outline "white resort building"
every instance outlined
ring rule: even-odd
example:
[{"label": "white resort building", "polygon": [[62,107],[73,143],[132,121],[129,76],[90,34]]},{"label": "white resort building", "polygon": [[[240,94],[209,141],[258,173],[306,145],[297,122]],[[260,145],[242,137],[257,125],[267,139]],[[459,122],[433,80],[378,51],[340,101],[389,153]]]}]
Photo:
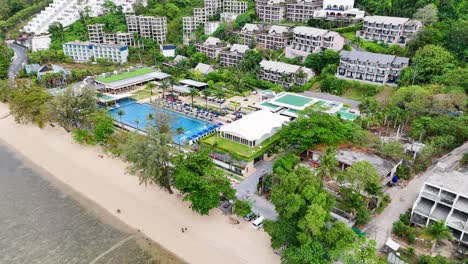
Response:
[{"label": "white resort building", "polygon": [[396,45],[405,46],[407,42],[417,34],[422,28],[422,24],[420,21],[412,20],[408,18],[397,17],[381,16],[368,16],[364,18],[364,22],[362,30],[356,32],[356,36],[369,41],[376,41],[388,44],[392,44]]},{"label": "white resort building", "polygon": [[354,0],[323,0],[322,9],[314,12],[314,18],[323,18],[331,20],[348,19],[361,19],[365,17],[365,12],[354,7]]},{"label": "white resort building", "polygon": [[446,225],[452,232],[454,240],[468,247],[468,167],[461,164],[462,156],[468,152],[468,143],[464,144],[439,160],[436,166],[425,172],[425,176],[429,176],[420,191],[419,195],[412,208],[411,218],[411,222],[417,225],[426,227],[436,221],[440,221]]},{"label": "white resort building", "polygon": [[302,26],[298,26],[293,29],[293,38],[289,47],[287,47],[285,52],[287,58],[291,58],[299,56],[302,57],[306,57],[310,54],[322,51],[326,49],[332,49],[338,51],[342,49],[344,45],[344,39],[339,33],[332,31],[310,27]]},{"label": "white resort building", "polygon": [[220,65],[226,67],[234,67],[238,66],[239,62],[243,59],[245,54],[249,49],[250,48],[246,45],[237,44],[233,44],[229,51],[224,51],[220,53]]},{"label": "white resort building", "polygon": [[[26,33],[38,35],[47,33],[50,25],[54,23],[60,23],[63,27],[67,27],[77,21],[80,17],[80,13],[89,10],[89,16],[94,17],[104,14],[103,4],[105,0],[55,0],[39,13],[40,14],[35,15],[21,31]],[[122,6],[124,11],[131,11],[135,0],[113,0],[112,2],[118,6]]]},{"label": "white resort building", "polygon": [[198,44],[195,45],[197,51],[203,53],[210,59],[214,59],[218,58],[220,53],[225,47],[225,46],[222,41],[218,38],[212,37],[208,37],[208,38],[204,43]]},{"label": "white resort building", "polygon": [[130,13],[126,14],[126,15],[126,20],[128,32],[133,33],[138,33],[140,37],[145,38],[150,38],[157,41],[159,43],[165,43],[167,36],[167,17],[145,16],[136,16]]},{"label": "white resort building", "polygon": [[289,121],[288,117],[277,115],[267,110],[260,110],[251,113],[238,120],[226,125],[222,126],[219,131],[219,136],[226,139],[251,147],[259,146],[263,142],[269,139],[276,134],[285,123]]},{"label": "white resort building", "polygon": [[312,70],[308,68],[276,61],[271,61],[263,60],[260,64],[260,72],[258,78],[262,80],[269,81],[284,87],[289,87],[293,85],[303,85],[312,78],[314,74]]},{"label": "white resort building", "polygon": [[322,5],[322,0],[295,0],[297,1],[286,4],[286,19],[291,22],[300,22],[304,23],[313,18],[316,11],[321,9]]},{"label": "white resort building", "polygon": [[63,48],[64,54],[71,57],[76,62],[85,62],[94,61],[98,59],[104,59],[111,62],[123,64],[127,62],[128,52],[128,48],[126,45],[114,44],[100,44],[96,43],[75,41],[76,42],[68,42],[63,44]]}]

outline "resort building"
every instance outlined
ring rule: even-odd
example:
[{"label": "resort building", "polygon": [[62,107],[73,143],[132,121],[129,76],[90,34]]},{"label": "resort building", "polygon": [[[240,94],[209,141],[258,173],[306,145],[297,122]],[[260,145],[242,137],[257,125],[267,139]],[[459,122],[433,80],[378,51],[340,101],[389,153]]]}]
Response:
[{"label": "resort building", "polygon": [[286,3],[286,19],[291,22],[299,22],[304,23],[313,18],[316,11],[321,9],[322,5],[322,0],[296,0],[296,2]]},{"label": "resort building", "polygon": [[210,73],[211,72],[215,71],[215,69],[210,65],[202,63],[198,63],[194,69],[198,71],[204,75],[206,75]]},{"label": "resort building", "polygon": [[256,35],[256,44],[262,48],[275,50],[280,49],[285,49],[289,44],[292,37],[292,34],[289,27],[273,25],[269,29],[267,33],[261,33]]},{"label": "resort building", "polygon": [[284,0],[267,0],[269,1],[259,0],[261,1],[256,1],[256,10],[257,14],[261,21],[265,22],[274,23],[278,23],[282,21],[282,20],[286,18],[286,1]]},{"label": "resort building", "polygon": [[462,165],[460,161],[464,154],[468,153],[468,143],[464,144],[439,160],[436,165],[424,173],[428,177],[417,198],[412,208],[411,218],[411,222],[417,225],[426,227],[437,221],[444,223],[452,232],[454,240],[468,247],[468,167]]},{"label": "resort building", "polygon": [[238,39],[238,43],[241,44],[245,45],[249,45],[255,41],[255,36],[264,30],[264,26],[260,24],[256,24],[246,23],[243,27],[239,32],[237,32]]},{"label": "resort building", "polygon": [[225,46],[219,38],[211,37],[209,37],[204,43],[195,45],[197,51],[203,53],[210,59],[216,59],[218,58],[220,53],[225,47]]},{"label": "resort building", "polygon": [[128,48],[126,45],[114,44],[99,44],[87,42],[74,41],[76,42],[68,42],[63,44],[63,50],[65,55],[69,56],[76,62],[88,62],[92,60],[94,61],[98,59],[104,59],[111,62],[123,64],[127,62],[128,52]]},{"label": "resort building", "polygon": [[294,118],[298,117],[299,112],[309,107],[312,107],[324,113],[341,116],[339,117],[342,119],[353,121],[360,115],[359,109],[354,109],[345,106],[343,102],[327,100],[308,96],[285,92],[280,93],[276,95],[270,92],[266,94],[262,94],[263,101],[258,105],[262,109],[268,110],[274,113]]},{"label": "resort building", "polygon": [[293,38],[289,47],[287,47],[285,52],[287,58],[291,58],[299,56],[306,57],[310,54],[322,51],[326,49],[332,49],[338,51],[342,49],[344,45],[344,39],[339,33],[332,31],[310,27],[302,26],[298,26],[293,29]]},{"label": "resort building", "polygon": [[41,50],[46,50],[50,48],[51,40],[51,35],[50,34],[46,35],[34,36],[31,40],[31,48],[33,52]]},{"label": "resort building", "polygon": [[119,94],[129,92],[142,87],[144,85],[149,82],[156,81],[160,81],[170,77],[171,75],[161,72],[159,72],[151,68],[145,68],[131,68],[126,71],[123,71],[111,73],[105,73],[95,79],[95,83],[97,84],[97,87],[100,91],[111,94]]},{"label": "resort building", "polygon": [[[105,8],[103,8],[103,1],[99,0],[90,0],[86,1],[78,0],[54,0],[39,13],[33,17],[21,31],[30,34],[40,35],[48,32],[49,26],[55,23],[60,23],[64,28],[69,26],[80,19],[80,14],[83,12],[88,11],[89,16],[94,17],[99,16],[105,13]],[[132,6],[136,0],[112,0],[113,3],[118,6],[122,6],[123,12],[132,11]]]},{"label": "resort building", "polygon": [[208,87],[208,84],[203,82],[200,82],[189,79],[183,79],[185,80],[180,80],[179,83],[186,86],[190,88],[195,88],[199,90],[202,90]]},{"label": "resort building", "polygon": [[102,24],[91,24],[87,26],[88,32],[88,34],[90,42],[97,43],[104,43],[104,38],[105,34],[104,29],[104,25]]},{"label": "resort building", "polygon": [[190,41],[194,36],[194,34],[199,24],[200,26],[199,20],[194,16],[190,16],[186,17],[183,17],[183,41],[185,45],[188,45]]},{"label": "resort building", "polygon": [[275,61],[271,61],[263,60],[260,64],[260,72],[258,78],[262,80],[269,81],[284,87],[289,87],[293,85],[303,85],[315,75],[311,69],[295,65]]},{"label": "resort building", "polygon": [[245,54],[249,49],[248,45],[233,44],[229,51],[224,51],[220,53],[220,65],[226,67],[234,67],[238,66],[239,62],[243,59]]},{"label": "resort building", "polygon": [[247,11],[248,7],[248,3],[247,1],[229,0],[224,0],[223,3],[223,12],[225,12],[241,14]]},{"label": "resort building", "polygon": [[380,43],[393,44],[403,46],[422,29],[422,25],[421,21],[411,20],[408,18],[395,17],[381,16],[365,16],[362,30],[356,32],[356,36],[361,38],[365,40],[382,42]]},{"label": "resort building", "polygon": [[362,51],[340,51],[340,62],[336,76],[342,78],[369,82],[379,84],[396,85],[399,81],[402,70],[408,66],[409,58],[394,56],[396,55],[390,55],[366,52]]},{"label": "resort building", "polygon": [[177,46],[173,44],[167,44],[163,45],[159,45],[161,54],[165,57],[175,57],[176,55],[175,56]]},{"label": "resort building", "polygon": [[205,12],[208,17],[212,17],[217,15],[217,14],[221,13],[222,4],[222,0],[204,0],[204,2]]},{"label": "resort building", "polygon": [[325,18],[329,20],[352,19],[361,19],[365,17],[365,12],[354,7],[354,0],[323,0],[323,4],[321,9],[314,12],[314,18],[319,19]]},{"label": "resort building", "polygon": [[261,145],[264,141],[269,139],[277,133],[285,123],[289,121],[288,117],[277,115],[267,110],[260,110],[248,114],[242,118],[221,127],[219,131],[219,136],[225,139],[233,141],[251,147],[255,147]]},{"label": "resort building", "polygon": [[140,37],[145,38],[150,38],[157,41],[158,43],[162,43],[166,41],[167,33],[167,17],[143,16],[137,16],[130,14],[126,14],[126,21],[128,29],[128,32],[133,33],[138,33]]},{"label": "resort building", "polygon": [[234,22],[239,14],[238,13],[234,13],[224,12],[220,14],[220,22],[227,22],[229,23]]}]

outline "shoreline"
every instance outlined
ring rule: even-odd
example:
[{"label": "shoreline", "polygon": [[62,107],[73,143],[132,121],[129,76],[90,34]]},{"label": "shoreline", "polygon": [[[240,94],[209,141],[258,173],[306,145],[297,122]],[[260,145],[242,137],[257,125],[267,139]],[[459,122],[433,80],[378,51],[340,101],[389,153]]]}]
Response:
[{"label": "shoreline", "polygon": [[[190,263],[280,263],[279,257],[273,253],[268,235],[263,231],[254,230],[249,222],[242,220],[240,225],[232,225],[229,218],[222,214],[220,210],[214,208],[208,216],[201,216],[192,211],[179,195],[171,195],[154,185],[138,185],[138,178],[125,173],[126,164],[118,158],[100,157],[103,153],[96,147],[79,145],[72,142],[72,136],[59,127],[53,128],[48,126],[41,130],[35,126],[15,124],[11,116],[0,120],[0,140],[26,160],[30,161],[42,170],[52,179],[79,194],[113,218],[124,223],[133,230],[139,230],[146,236],[178,258]],[[4,104],[0,104],[0,117],[7,113],[9,108]],[[181,227],[188,227],[188,232],[181,233]],[[121,214],[116,214],[116,209],[121,209]],[[86,202],[86,208],[91,208]]]},{"label": "shoreline", "polygon": [[36,172],[39,177],[51,184],[53,187],[64,195],[69,197],[80,205],[89,213],[94,216],[105,224],[110,226],[120,231],[134,236],[137,243],[143,251],[157,258],[157,261],[161,261],[161,263],[168,263],[187,264],[181,258],[161,245],[157,242],[147,237],[138,230],[133,228],[126,223],[119,219],[95,202],[91,200],[70,186],[62,182],[51,174],[45,169],[40,166],[24,155],[17,149],[0,137],[0,145],[3,146],[27,167]]}]

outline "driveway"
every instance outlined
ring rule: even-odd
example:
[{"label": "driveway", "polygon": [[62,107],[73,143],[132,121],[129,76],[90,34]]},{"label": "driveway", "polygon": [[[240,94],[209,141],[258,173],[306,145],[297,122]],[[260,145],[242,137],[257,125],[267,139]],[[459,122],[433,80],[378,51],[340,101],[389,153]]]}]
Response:
[{"label": "driveway", "polygon": [[438,168],[437,163],[443,163],[443,166],[452,168],[466,151],[468,147],[468,143],[465,143],[465,145],[456,149],[442,157],[427,170],[422,174],[418,176],[414,179],[403,189],[399,187],[394,187],[387,190],[386,193],[389,194],[392,200],[383,213],[379,215],[366,225],[363,231],[367,233],[368,237],[375,240],[377,243],[377,247],[380,248],[385,244],[386,240],[390,237],[393,223],[398,220],[400,214],[404,213],[407,209],[412,207],[418,196],[421,188],[426,180],[432,175],[437,173]]},{"label": "driveway", "polygon": [[275,210],[273,205],[269,201],[262,197],[256,194],[257,189],[257,185],[261,176],[272,172],[272,167],[273,161],[264,161],[259,164],[255,166],[257,170],[251,175],[241,182],[234,187],[237,191],[236,195],[238,199],[245,200],[247,199],[253,202],[252,206],[252,210],[257,214],[259,214],[270,220],[276,220],[277,214]]},{"label": "driveway", "polygon": [[9,40],[11,41],[6,41],[7,45],[14,51],[14,57],[9,69],[9,80],[12,81],[15,79],[16,75],[23,67],[27,60],[27,58],[26,49],[23,47],[13,43],[13,41]]}]

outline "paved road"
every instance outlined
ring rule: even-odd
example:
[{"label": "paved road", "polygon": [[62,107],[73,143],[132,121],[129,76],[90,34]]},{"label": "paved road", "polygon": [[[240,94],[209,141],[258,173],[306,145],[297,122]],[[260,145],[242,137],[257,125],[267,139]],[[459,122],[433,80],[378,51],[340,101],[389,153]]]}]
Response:
[{"label": "paved road", "polygon": [[385,244],[386,240],[390,237],[393,223],[398,219],[400,214],[404,213],[407,209],[412,207],[417,198],[421,188],[426,180],[432,175],[436,173],[438,169],[437,164],[442,163],[446,166],[451,163],[450,167],[455,165],[468,147],[468,143],[465,145],[454,150],[450,153],[442,157],[432,166],[422,174],[414,179],[403,189],[399,187],[395,187],[388,189],[386,193],[388,193],[392,200],[384,212],[375,218],[366,226],[364,230],[367,234],[369,238],[376,240],[378,248],[380,248]]},{"label": "paved road", "polygon": [[26,49],[23,47],[13,43],[12,41],[8,41],[6,42],[9,47],[14,50],[14,55],[13,60],[10,66],[9,73],[9,80],[13,81],[15,79],[16,75],[23,67],[27,60],[27,58]]},{"label": "paved road", "polygon": [[267,200],[265,198],[261,197],[256,194],[257,185],[261,176],[268,173],[272,173],[272,165],[273,161],[264,161],[257,165],[255,173],[254,173],[248,177],[243,181],[234,187],[237,191],[236,196],[241,200],[248,199],[253,202],[252,206],[252,210],[257,214],[261,215],[268,219],[274,220],[277,218],[277,214],[275,210],[273,205]]}]

